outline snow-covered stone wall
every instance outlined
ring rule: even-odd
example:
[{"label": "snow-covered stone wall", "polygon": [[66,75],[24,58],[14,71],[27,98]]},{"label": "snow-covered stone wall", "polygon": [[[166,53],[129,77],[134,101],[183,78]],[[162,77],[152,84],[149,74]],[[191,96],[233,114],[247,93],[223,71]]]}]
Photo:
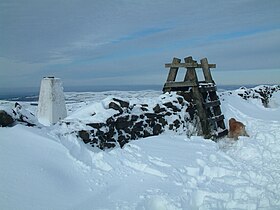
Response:
[{"label": "snow-covered stone wall", "polygon": [[41,124],[46,125],[50,125],[55,123],[62,119],[64,119],[67,115],[66,107],[65,102],[61,80],[58,78],[50,77],[46,77],[42,79],[41,84],[40,91],[38,108],[37,113],[38,120]]},{"label": "snow-covered stone wall", "polygon": [[[195,115],[194,110],[190,103],[185,100],[182,96],[172,93],[172,94],[163,94],[156,103],[138,104],[127,101],[117,98],[106,99],[101,103],[92,108],[91,112],[89,109],[83,111],[81,110],[79,114],[76,114],[84,117],[86,112],[89,117],[83,121],[79,121],[72,119],[67,119],[61,122],[61,127],[67,127],[68,134],[76,133],[77,137],[82,139],[87,144],[102,149],[111,148],[117,146],[123,147],[129,141],[151,136],[158,135],[164,131],[173,131],[187,135],[195,135],[197,132],[197,126],[194,125],[195,119]],[[103,116],[108,116],[100,120],[99,113],[100,105],[102,103],[102,110]]]}]

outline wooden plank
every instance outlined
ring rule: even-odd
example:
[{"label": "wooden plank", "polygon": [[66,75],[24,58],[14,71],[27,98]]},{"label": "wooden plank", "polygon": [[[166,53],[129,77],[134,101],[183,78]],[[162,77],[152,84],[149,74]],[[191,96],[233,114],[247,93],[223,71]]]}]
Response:
[{"label": "wooden plank", "polygon": [[223,130],[214,135],[213,136],[214,140],[220,138],[221,138],[227,135],[228,134],[228,130],[226,129]]},{"label": "wooden plank", "polygon": [[215,92],[217,89],[217,87],[215,86],[199,86],[200,91],[203,92]]},{"label": "wooden plank", "polygon": [[166,88],[170,88],[174,87],[178,88],[185,87],[191,87],[196,86],[196,83],[195,83],[191,81],[185,81],[183,82],[166,82],[164,86]]},{"label": "wooden plank", "polygon": [[[185,76],[184,81],[191,81],[196,83],[197,85],[198,83],[198,78],[194,67],[187,67],[187,71]],[[196,64],[196,61],[193,60],[191,56],[187,57],[184,59],[186,64],[194,64],[192,65]]]},{"label": "wooden plank", "polygon": [[[165,63],[165,68],[169,68],[173,67],[176,68],[174,67],[178,68],[182,67],[186,68],[190,67],[197,68],[202,68],[202,65],[197,63],[178,63],[176,64],[170,63],[166,64]],[[208,67],[211,68],[216,68],[216,64],[208,64]]]},{"label": "wooden plank", "polygon": [[224,119],[224,115],[221,114],[221,115],[216,116],[208,118],[209,121],[216,121],[214,122],[222,121]]},{"label": "wooden plank", "polygon": [[203,103],[205,107],[206,108],[213,107],[221,105],[220,101],[218,100],[214,101],[205,102]]},{"label": "wooden plank", "polygon": [[[177,74],[179,67],[170,67],[170,69],[167,79],[167,81],[175,81],[176,79]],[[180,63],[181,61],[181,59],[175,58],[173,58],[172,65],[176,65]]]},{"label": "wooden plank", "polygon": [[205,78],[205,82],[208,83],[214,83],[213,78],[212,80],[212,76],[210,70],[210,69],[207,58],[203,58],[202,60],[201,58],[201,64],[203,72]]},{"label": "wooden plank", "polygon": [[206,111],[203,106],[203,97],[199,90],[198,85],[198,80],[194,65],[196,64],[196,61],[193,60],[191,56],[189,57],[187,57],[184,59],[186,64],[190,64],[191,67],[187,67],[187,72],[185,76],[185,81],[190,81],[196,84],[197,85],[192,88],[192,92],[195,105],[201,126],[203,136],[208,139],[212,137],[211,136],[209,121],[207,120],[207,116]]}]

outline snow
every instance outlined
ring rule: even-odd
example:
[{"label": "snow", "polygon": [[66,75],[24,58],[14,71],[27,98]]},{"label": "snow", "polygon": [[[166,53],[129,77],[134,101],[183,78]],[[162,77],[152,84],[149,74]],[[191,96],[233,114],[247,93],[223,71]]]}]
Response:
[{"label": "snow", "polygon": [[[216,143],[198,136],[189,137],[171,132],[166,132],[158,136],[132,141],[123,148],[116,148],[104,151],[89,147],[72,135],[64,136],[59,133],[63,128],[58,129],[58,125],[39,128],[19,125],[9,128],[0,128],[0,209],[131,209],[142,210],[169,209],[280,209],[280,96],[279,92],[274,93],[268,108],[264,108],[259,100],[255,99],[244,100],[238,96],[238,90],[231,94],[227,92],[221,96],[222,110],[226,120],[233,117],[244,123],[250,137],[241,137],[236,141],[225,138]],[[161,92],[143,91],[137,92],[70,93],[66,93],[67,110],[70,114],[68,118],[74,120],[86,120],[93,107],[96,119],[102,120],[102,112],[110,111],[104,105],[108,97],[120,97],[143,103],[152,103],[162,97]],[[8,107],[10,102],[0,102],[1,106]],[[27,101],[23,106],[28,107]]]}]

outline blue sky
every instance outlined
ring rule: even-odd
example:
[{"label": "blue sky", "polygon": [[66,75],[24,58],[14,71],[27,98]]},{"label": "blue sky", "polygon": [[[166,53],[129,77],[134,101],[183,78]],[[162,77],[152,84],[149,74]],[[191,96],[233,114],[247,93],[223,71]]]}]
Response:
[{"label": "blue sky", "polygon": [[171,62],[173,57],[183,58],[192,55],[197,61],[206,56],[210,63],[216,63],[218,68],[212,71],[217,84],[280,84],[280,0],[234,0],[230,1],[218,0],[144,0],[140,1],[124,0],[0,0],[0,89],[39,87],[42,77],[51,75],[61,78],[65,86],[93,86],[159,84],[164,84],[168,70],[164,68],[164,64]]}]

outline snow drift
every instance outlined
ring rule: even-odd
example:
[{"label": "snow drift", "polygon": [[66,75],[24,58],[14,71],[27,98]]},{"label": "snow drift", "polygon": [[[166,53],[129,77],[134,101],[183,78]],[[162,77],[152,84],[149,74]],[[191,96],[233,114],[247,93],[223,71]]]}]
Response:
[{"label": "snow drift", "polygon": [[[254,91],[269,87],[261,86],[254,89],[242,89],[220,93],[222,109],[226,119],[233,117],[243,122],[247,127],[250,137],[241,137],[237,142],[226,138],[221,139],[218,143],[195,136],[190,137],[172,132],[166,131],[159,135],[129,142],[122,149],[118,147],[110,150],[103,151],[97,148],[88,147],[73,135],[62,135],[63,128],[58,124],[48,127],[40,126],[28,127],[19,123],[12,127],[0,128],[0,209],[280,209],[280,203],[280,99],[279,86],[274,86],[274,91],[268,99],[267,109],[261,99],[261,95]],[[67,108],[73,120],[77,109],[83,109],[93,101],[98,102],[103,100],[112,94],[116,98],[120,96],[131,101],[140,100],[149,103],[159,97],[159,92],[144,92],[66,93]],[[26,102],[22,104],[23,109],[34,113],[35,107]],[[8,101],[1,101],[1,109],[8,109],[13,104]],[[244,99],[240,96],[246,92],[255,96]]]}]

